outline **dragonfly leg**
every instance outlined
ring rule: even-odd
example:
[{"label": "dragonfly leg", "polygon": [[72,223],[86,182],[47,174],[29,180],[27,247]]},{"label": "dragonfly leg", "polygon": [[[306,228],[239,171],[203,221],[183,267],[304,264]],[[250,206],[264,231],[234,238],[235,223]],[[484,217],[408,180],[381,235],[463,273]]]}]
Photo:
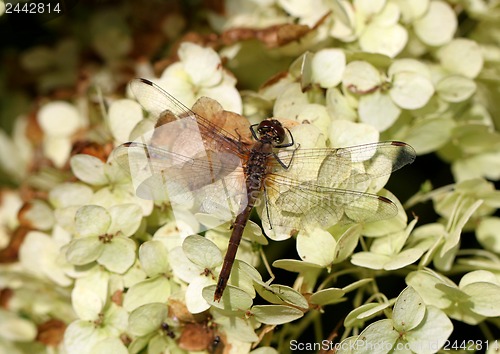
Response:
[{"label": "dragonfly leg", "polygon": [[275,152],[272,153],[274,157],[281,166],[286,170],[288,170],[291,165],[292,162],[295,154],[298,149],[300,148],[300,144],[298,144],[297,148],[294,149],[290,160],[287,165],[281,160]]},{"label": "dragonfly leg", "polygon": [[268,199],[267,194],[267,190],[264,183],[263,193],[264,195],[264,199],[266,211],[267,216],[270,228],[271,230],[272,228],[272,224],[270,215],[269,210]]},{"label": "dragonfly leg", "polygon": [[250,126],[250,130],[252,134],[252,135],[257,142],[259,139],[259,138],[256,132],[255,131],[255,127],[259,125],[260,124],[254,124]]}]

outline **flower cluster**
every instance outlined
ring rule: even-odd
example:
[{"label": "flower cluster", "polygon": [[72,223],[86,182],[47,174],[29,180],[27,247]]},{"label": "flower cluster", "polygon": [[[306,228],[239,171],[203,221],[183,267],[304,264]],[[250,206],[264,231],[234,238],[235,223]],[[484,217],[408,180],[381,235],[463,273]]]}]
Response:
[{"label": "flower cluster", "polygon": [[[337,341],[339,354],[362,344],[364,351],[390,352],[403,346],[405,352],[436,353],[460,324],[481,325],[486,340],[494,341],[495,318],[500,316],[499,227],[500,192],[494,185],[500,178],[500,143],[497,81],[500,77],[500,56],[497,19],[498,5],[486,0],[464,2],[439,0],[237,1],[227,1],[201,12],[193,8],[190,19],[204,19],[192,27],[177,6],[168,3],[152,8],[133,5],[99,11],[90,19],[85,40],[75,32],[50,47],[36,46],[18,53],[18,69],[26,75],[30,90],[10,92],[0,85],[1,115],[11,114],[10,134],[0,130],[0,167],[2,171],[0,201],[0,352],[100,353],[187,352],[264,353],[286,352],[312,323],[318,339],[334,328],[320,330],[321,316],[340,302],[352,304]],[[146,93],[139,99],[124,85],[137,75],[151,81],[210,122],[223,121],[225,129],[243,146],[252,140],[247,127],[271,116],[283,123],[299,154],[306,149],[321,151],[392,140],[409,143],[419,156],[433,153],[450,172],[450,183],[433,187],[431,170],[412,171],[428,181],[417,187],[408,179],[391,184],[416,193],[404,204],[386,188],[392,163],[407,164],[413,160],[374,153],[332,171],[328,153],[315,171],[294,162],[294,148],[278,149],[275,156],[291,162],[286,176],[316,179],[314,202],[289,198],[293,185],[265,186],[273,207],[282,207],[281,223],[316,220],[316,225],[269,225],[276,211],[261,201],[245,228],[229,281],[220,302],[213,300],[235,214],[219,213],[218,201],[235,202],[217,189],[184,190],[183,181],[134,180],[141,167],[120,159],[119,146],[128,142],[146,157],[141,162],[161,170],[161,150],[139,148],[149,139],[171,140],[183,153],[173,159],[199,152],[186,135],[167,133],[156,118],[167,120],[172,116],[158,96]],[[226,168],[210,155],[184,167],[184,176],[199,184],[213,176],[190,176],[197,163]],[[297,257],[286,256],[267,242],[266,234],[273,241],[293,238]],[[321,198],[321,188],[354,190],[328,205]],[[357,196],[370,192],[375,204],[358,210],[375,214],[373,219],[356,213]],[[289,272],[294,281],[275,278],[265,256],[275,260],[271,266]],[[383,289],[382,275],[407,287]],[[380,205],[394,206],[394,218],[381,220],[384,210]],[[338,211],[338,219],[321,221],[333,216],[316,206]],[[231,173],[226,173],[223,188],[234,187]],[[140,193],[148,188],[155,193],[151,199]],[[27,92],[37,92],[38,99],[29,101]],[[341,223],[343,214],[352,217],[349,224]],[[178,194],[164,193],[168,183]],[[380,178],[368,178],[375,168]],[[311,186],[294,186],[301,193]],[[156,175],[171,176],[167,170]]]}]

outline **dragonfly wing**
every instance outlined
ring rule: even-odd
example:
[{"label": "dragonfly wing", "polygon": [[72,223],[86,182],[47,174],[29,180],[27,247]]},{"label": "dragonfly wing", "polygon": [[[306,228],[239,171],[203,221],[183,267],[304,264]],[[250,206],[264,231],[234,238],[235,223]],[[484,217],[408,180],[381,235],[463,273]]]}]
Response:
[{"label": "dragonfly wing", "polygon": [[[172,129],[178,131],[182,130],[186,135],[186,131],[193,130],[206,149],[217,151],[233,151],[237,154],[243,151],[247,151],[246,147],[240,143],[241,136],[236,136],[222,128],[229,125],[226,121],[228,116],[234,120],[241,118],[238,122],[242,125],[241,129],[241,134],[245,134],[249,132],[247,120],[238,115],[225,112],[219,104],[212,100],[203,101],[207,104],[198,105],[197,107],[201,112],[195,112],[184,105],[156,84],[146,79],[136,79],[131,81],[130,87],[138,101],[143,107],[156,121],[156,128],[166,125],[169,127],[161,131],[155,130],[152,140],[154,145],[160,145],[165,143],[169,143],[170,139],[175,138],[180,139],[179,135],[172,134]],[[181,120],[186,123],[172,127],[171,123],[174,123]],[[185,146],[189,144],[184,141]]]},{"label": "dragonfly wing", "polygon": [[136,193],[140,197],[169,203],[176,210],[187,210],[193,213],[206,213],[214,215],[222,222],[233,219],[247,204],[247,196],[242,165],[242,160],[248,150],[240,141],[240,136],[236,137],[221,128],[224,124],[224,119],[232,116],[226,112],[213,100],[203,100],[196,108],[208,116],[209,120],[189,109],[154,83],[144,79],[137,79],[130,82],[130,87],[139,102],[156,122],[154,128],[138,137],[133,141],[122,145],[114,150],[114,157],[119,164],[131,174]]},{"label": "dragonfly wing", "polygon": [[414,161],[416,154],[412,147],[405,143],[389,141],[343,148],[303,149],[279,151],[278,158],[286,164],[290,163],[290,167],[286,170],[276,161],[272,161],[273,166],[272,173],[288,178],[293,178],[300,182],[312,183],[323,187],[347,189],[357,191],[367,191],[372,183],[377,184],[370,190],[379,190],[385,183],[392,172]]},{"label": "dragonfly wing", "polygon": [[130,142],[117,147],[113,153],[113,158],[122,168],[130,173],[136,193],[140,198],[169,203],[175,210],[189,211],[193,213],[207,213],[217,216],[221,223],[233,219],[247,204],[247,197],[243,171],[239,157],[230,153],[204,151],[194,156],[186,156],[139,142]]},{"label": "dragonfly wing", "polygon": [[397,215],[397,206],[387,198],[372,194],[342,189],[319,186],[308,182],[298,183],[290,179],[273,176],[273,183],[266,183],[266,188],[262,205],[261,217],[264,230],[268,236],[274,239],[285,239],[308,227],[320,227],[324,229],[337,224],[372,222],[389,218]]}]

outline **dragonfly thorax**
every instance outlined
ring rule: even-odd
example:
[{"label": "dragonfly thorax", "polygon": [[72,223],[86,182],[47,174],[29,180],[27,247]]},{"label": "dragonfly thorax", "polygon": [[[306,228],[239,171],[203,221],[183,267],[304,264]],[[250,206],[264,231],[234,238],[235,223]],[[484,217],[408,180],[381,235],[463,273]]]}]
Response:
[{"label": "dragonfly thorax", "polygon": [[283,143],[286,134],[284,129],[282,125],[278,120],[272,119],[268,119],[261,122],[257,127],[257,131],[259,135],[259,140],[263,142],[278,144]]}]

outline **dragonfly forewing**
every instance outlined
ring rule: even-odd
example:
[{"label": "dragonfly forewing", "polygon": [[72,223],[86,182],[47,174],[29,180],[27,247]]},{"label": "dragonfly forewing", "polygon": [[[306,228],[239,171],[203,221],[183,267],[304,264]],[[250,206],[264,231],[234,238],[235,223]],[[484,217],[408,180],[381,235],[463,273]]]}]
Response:
[{"label": "dragonfly forewing", "polygon": [[193,213],[207,213],[215,215],[221,222],[229,221],[235,218],[247,204],[247,196],[241,159],[237,155],[226,150],[212,150],[207,148],[204,137],[199,130],[199,125],[190,115],[185,118],[174,120],[156,127],[152,133],[148,132],[139,137],[135,141],[124,144],[114,150],[114,157],[123,168],[129,171],[136,193],[139,197],[171,204],[175,215],[178,210],[184,215],[187,210]]}]

